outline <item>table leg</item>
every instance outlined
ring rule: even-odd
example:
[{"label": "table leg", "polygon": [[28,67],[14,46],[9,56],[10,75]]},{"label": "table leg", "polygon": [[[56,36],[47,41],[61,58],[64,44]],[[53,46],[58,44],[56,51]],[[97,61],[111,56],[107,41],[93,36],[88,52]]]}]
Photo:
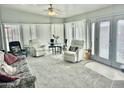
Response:
[{"label": "table leg", "polygon": [[58,47],[55,47],[55,54],[56,56],[57,49],[56,48]]},{"label": "table leg", "polygon": [[62,47],[60,47],[60,55],[62,52]]},{"label": "table leg", "polygon": [[54,53],[53,48],[52,46],[52,55]]}]

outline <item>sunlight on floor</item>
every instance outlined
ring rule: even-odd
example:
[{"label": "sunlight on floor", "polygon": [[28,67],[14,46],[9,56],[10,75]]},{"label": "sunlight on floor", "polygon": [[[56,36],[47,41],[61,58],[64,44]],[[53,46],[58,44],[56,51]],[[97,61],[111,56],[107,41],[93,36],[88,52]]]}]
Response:
[{"label": "sunlight on floor", "polygon": [[89,62],[91,63],[87,63],[85,66],[90,69],[108,78],[112,80],[124,80],[124,73],[119,70],[113,68],[97,62]]}]

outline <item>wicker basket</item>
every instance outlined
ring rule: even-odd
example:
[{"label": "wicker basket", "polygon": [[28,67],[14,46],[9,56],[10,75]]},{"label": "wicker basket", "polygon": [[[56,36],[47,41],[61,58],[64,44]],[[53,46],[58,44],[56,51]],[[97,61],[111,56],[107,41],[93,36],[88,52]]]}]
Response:
[{"label": "wicker basket", "polygon": [[85,60],[89,60],[91,56],[91,53],[90,52],[86,50],[84,53],[84,58]]}]

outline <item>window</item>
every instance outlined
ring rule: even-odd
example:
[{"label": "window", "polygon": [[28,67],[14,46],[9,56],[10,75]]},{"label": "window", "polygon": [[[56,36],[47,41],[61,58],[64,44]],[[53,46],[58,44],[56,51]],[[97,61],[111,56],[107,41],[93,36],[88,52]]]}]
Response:
[{"label": "window", "polygon": [[9,51],[9,42],[14,41],[20,41],[21,42],[20,29],[20,25],[4,25],[5,36],[6,46],[7,51]]},{"label": "window", "polygon": [[99,56],[106,59],[109,59],[109,40],[110,26],[110,22],[108,21],[103,21],[105,22],[100,22],[100,26],[99,39]]},{"label": "window", "polygon": [[117,37],[116,50],[116,54],[117,52],[116,57],[116,61],[119,62],[123,62],[124,60],[124,20],[119,20],[117,23],[117,35],[116,33]]}]

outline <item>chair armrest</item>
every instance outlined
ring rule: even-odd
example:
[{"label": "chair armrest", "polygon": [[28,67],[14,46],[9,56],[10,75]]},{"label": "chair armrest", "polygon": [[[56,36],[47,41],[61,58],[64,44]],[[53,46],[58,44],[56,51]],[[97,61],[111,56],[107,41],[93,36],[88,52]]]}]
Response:
[{"label": "chair armrest", "polygon": [[0,51],[4,52],[6,51],[2,49],[1,51],[0,49]]},{"label": "chair armrest", "polygon": [[82,48],[78,48],[77,51],[78,52],[83,51],[83,49]]},{"label": "chair armrest", "polygon": [[64,51],[64,55],[72,55],[76,56],[76,52],[68,51]]},{"label": "chair armrest", "polygon": [[78,60],[84,59],[83,58],[83,49],[79,48],[76,53],[77,53],[77,56]]}]

